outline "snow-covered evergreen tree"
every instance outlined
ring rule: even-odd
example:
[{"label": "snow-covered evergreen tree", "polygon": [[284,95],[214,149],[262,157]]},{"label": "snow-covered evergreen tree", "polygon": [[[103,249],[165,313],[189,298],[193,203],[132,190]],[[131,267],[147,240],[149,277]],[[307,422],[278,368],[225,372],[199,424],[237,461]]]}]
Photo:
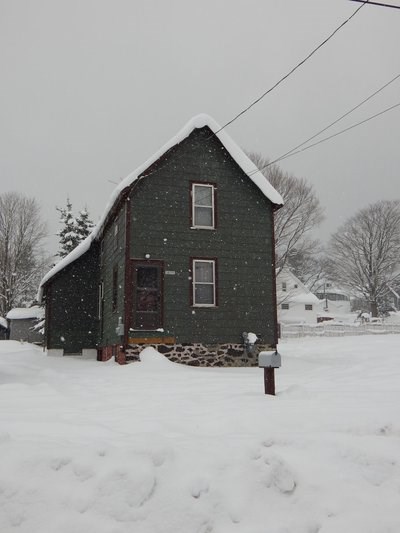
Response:
[{"label": "snow-covered evergreen tree", "polygon": [[86,207],[78,213],[79,215],[76,220],[76,229],[80,240],[84,240],[91,232],[94,226],[93,221],[89,217],[88,211],[87,211]]},{"label": "snow-covered evergreen tree", "polygon": [[62,258],[69,254],[72,250],[76,248],[80,242],[86,238],[91,232],[94,225],[90,218],[86,208],[80,211],[78,217],[73,216],[72,205],[68,197],[67,199],[66,207],[62,208],[56,207],[60,214],[60,223],[63,225],[62,229],[58,232],[60,249],[57,255]]},{"label": "snow-covered evergreen tree", "polygon": [[81,239],[79,237],[77,229],[77,223],[75,218],[72,213],[72,205],[68,197],[67,202],[65,208],[56,207],[57,211],[59,211],[60,215],[60,222],[63,227],[57,234],[59,237],[59,244],[60,248],[57,255],[62,258],[69,254],[79,243]]}]

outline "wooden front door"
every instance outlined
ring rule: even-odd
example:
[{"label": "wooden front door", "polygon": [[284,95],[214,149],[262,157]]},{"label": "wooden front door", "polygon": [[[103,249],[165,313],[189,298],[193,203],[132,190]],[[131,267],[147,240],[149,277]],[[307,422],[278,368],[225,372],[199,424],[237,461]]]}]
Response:
[{"label": "wooden front door", "polygon": [[133,307],[131,328],[137,330],[155,330],[162,327],[162,305],[163,301],[162,294],[162,286],[163,266],[161,262],[141,263],[134,261],[133,264],[132,275]]}]

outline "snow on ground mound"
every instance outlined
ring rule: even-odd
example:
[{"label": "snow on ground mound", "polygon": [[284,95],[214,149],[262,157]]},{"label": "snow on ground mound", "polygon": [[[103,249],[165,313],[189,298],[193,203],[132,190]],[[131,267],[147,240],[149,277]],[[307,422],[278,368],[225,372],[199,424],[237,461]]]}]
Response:
[{"label": "snow on ground mound", "polygon": [[17,341],[9,340],[0,340],[0,358],[3,354],[7,355],[14,352],[19,352],[17,353],[25,352],[29,352],[30,356],[34,353],[43,351],[43,349],[39,347],[26,342]]},{"label": "snow on ground mound", "polygon": [[283,367],[276,372],[277,397],[263,395],[263,371],[257,368],[194,368],[173,364],[150,348],[142,352],[142,362],[126,366],[108,365],[89,359],[46,357],[38,348],[0,340],[0,533],[183,533],[398,533],[400,529],[399,499],[400,489],[400,420],[397,412],[400,399],[398,353],[399,335],[364,338],[301,339],[282,342]]},{"label": "snow on ground mound", "polygon": [[147,347],[141,351],[140,356],[141,366],[146,366],[146,368],[154,368],[155,370],[160,367],[169,367],[174,366],[167,358],[151,347]]}]

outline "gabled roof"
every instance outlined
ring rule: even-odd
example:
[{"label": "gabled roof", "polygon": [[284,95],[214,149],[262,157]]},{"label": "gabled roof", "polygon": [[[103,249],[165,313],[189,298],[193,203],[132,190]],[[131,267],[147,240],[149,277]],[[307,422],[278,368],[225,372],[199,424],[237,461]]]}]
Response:
[{"label": "gabled roof", "polygon": [[[165,154],[169,150],[183,141],[196,129],[207,127],[213,132],[220,141],[233,159],[243,171],[268,199],[276,206],[283,206],[283,200],[281,196],[272,186],[266,178],[238,145],[232,140],[225,130],[219,131],[221,127],[214,119],[205,114],[201,114],[191,119],[184,127],[161,148],[139,167],[120,182],[113,192],[102,216],[90,235],[76,247],[73,251],[60,261],[45,275],[40,284],[38,297],[40,302],[42,294],[42,288],[45,283],[69,264],[73,262],[86,252],[90,247],[92,242],[101,234],[110,213],[124,191],[140,178],[146,177],[145,172]],[[151,172],[149,172],[149,179],[151,179]]]},{"label": "gabled roof", "polygon": [[14,308],[10,310],[7,314],[7,319],[11,320],[30,319],[34,319],[43,318],[45,313],[44,308],[37,306],[33,306],[29,308]]},{"label": "gabled roof", "polygon": [[309,304],[315,304],[319,302],[319,300],[302,282],[298,277],[285,266],[277,275],[277,279],[278,283],[280,280],[285,281],[291,280],[294,285],[298,285],[296,289],[292,289],[288,288],[287,292],[283,292],[277,284],[277,293],[281,295],[285,294],[286,296],[285,301],[289,302]]}]

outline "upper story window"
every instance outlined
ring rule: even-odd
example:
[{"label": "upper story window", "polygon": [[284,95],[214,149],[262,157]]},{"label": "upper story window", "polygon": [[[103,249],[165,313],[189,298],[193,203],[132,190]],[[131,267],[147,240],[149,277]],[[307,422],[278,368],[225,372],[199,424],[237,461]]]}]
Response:
[{"label": "upper story window", "polygon": [[192,186],[192,227],[194,228],[215,229],[215,187],[211,184],[204,184],[194,183]]},{"label": "upper story window", "polygon": [[286,292],[287,290],[287,284],[286,282],[282,282],[282,287],[281,285],[282,291],[282,292]]},{"label": "upper story window", "polygon": [[311,304],[305,304],[305,310],[310,311],[314,310],[313,309],[313,305]]},{"label": "upper story window", "polygon": [[289,310],[289,304],[287,303],[282,303],[281,305],[281,309],[284,310]]},{"label": "upper story window", "polygon": [[193,277],[193,306],[206,306],[211,307],[216,306],[216,293],[215,260],[206,260],[194,259],[192,267]]}]

